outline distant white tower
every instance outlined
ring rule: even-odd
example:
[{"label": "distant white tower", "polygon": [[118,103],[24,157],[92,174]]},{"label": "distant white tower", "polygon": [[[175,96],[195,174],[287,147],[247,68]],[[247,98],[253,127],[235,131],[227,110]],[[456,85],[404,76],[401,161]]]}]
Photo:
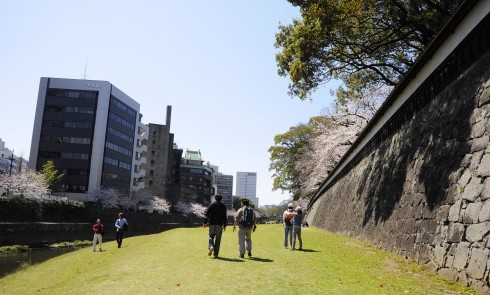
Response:
[{"label": "distant white tower", "polygon": [[257,172],[237,172],[236,185],[236,195],[240,197],[245,197],[252,201],[257,207],[259,206],[258,202],[260,202],[256,196],[257,180]]}]

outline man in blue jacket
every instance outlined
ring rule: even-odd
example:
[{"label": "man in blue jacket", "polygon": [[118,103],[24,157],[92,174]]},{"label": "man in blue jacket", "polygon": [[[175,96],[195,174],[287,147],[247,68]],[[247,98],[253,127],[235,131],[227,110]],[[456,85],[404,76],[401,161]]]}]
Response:
[{"label": "man in blue jacket", "polygon": [[222,232],[226,230],[227,220],[227,215],[226,206],[222,202],[222,195],[215,195],[215,202],[212,202],[207,209],[203,227],[208,227],[208,221],[209,223],[209,233],[208,252],[208,256],[214,253],[214,258],[218,258]]}]

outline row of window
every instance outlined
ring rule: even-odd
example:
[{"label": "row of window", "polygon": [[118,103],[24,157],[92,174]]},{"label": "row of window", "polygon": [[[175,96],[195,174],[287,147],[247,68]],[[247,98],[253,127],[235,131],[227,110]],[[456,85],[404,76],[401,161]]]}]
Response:
[{"label": "row of window", "polygon": [[88,170],[82,169],[63,169],[63,174],[66,175],[83,176],[87,176],[88,174]]},{"label": "row of window", "polygon": [[136,118],[136,111],[129,107],[113,96],[111,96],[111,103],[115,106],[122,110],[133,117]]},{"label": "row of window", "polygon": [[57,112],[76,113],[81,113],[92,114],[95,112],[95,108],[91,107],[86,107],[68,106],[48,105],[46,105],[44,109],[46,113],[47,112]]},{"label": "row of window", "polygon": [[128,177],[123,176],[112,173],[105,172],[102,174],[102,178],[105,179],[111,180],[127,184],[131,183],[130,182],[130,178]]},{"label": "row of window", "polygon": [[87,138],[83,137],[84,138],[76,137],[66,137],[48,136],[42,136],[41,138],[41,142],[57,143],[84,144],[91,144],[91,138]]},{"label": "row of window", "polygon": [[89,91],[68,90],[64,89],[48,89],[47,94],[51,96],[60,97],[72,98],[85,99],[96,99],[97,97],[97,92]]},{"label": "row of window", "polygon": [[134,138],[115,129],[111,127],[109,127],[108,130],[109,133],[113,135],[131,143],[135,142],[134,141]]},{"label": "row of window", "polygon": [[119,146],[115,144],[108,141],[106,143],[106,147],[113,150],[118,151],[118,152],[131,157],[133,152],[125,148]]},{"label": "row of window", "polygon": [[56,158],[69,159],[84,160],[88,160],[89,158],[89,154],[85,153],[64,153],[48,151],[40,151],[39,153],[39,157],[48,158]]},{"label": "row of window", "polygon": [[43,124],[44,127],[53,127],[70,128],[85,129],[89,129],[93,127],[93,123],[89,122],[80,122],[60,121],[44,121]]},{"label": "row of window", "polygon": [[129,170],[131,169],[131,165],[127,163],[114,159],[109,157],[105,157],[104,160],[104,162],[110,164],[124,169]]},{"label": "row of window", "polygon": [[123,125],[129,128],[133,131],[135,130],[135,125],[132,123],[122,118],[114,113],[110,112],[110,118]]}]

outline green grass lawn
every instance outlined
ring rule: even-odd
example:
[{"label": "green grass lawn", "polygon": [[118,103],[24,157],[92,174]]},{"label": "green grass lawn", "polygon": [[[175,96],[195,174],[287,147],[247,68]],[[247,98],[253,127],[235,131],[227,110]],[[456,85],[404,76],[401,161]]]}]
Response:
[{"label": "green grass lawn", "polygon": [[119,250],[114,241],[103,244],[103,252],[93,252],[90,246],[23,269],[0,280],[0,294],[475,294],[477,293],[460,285],[443,279],[433,273],[426,271],[391,254],[343,236],[329,233],[316,228],[303,229],[304,251],[292,251],[283,249],[283,225],[260,225],[253,235],[252,258],[241,259],[238,254],[237,235],[230,226],[223,236],[219,259],[213,259],[207,256],[207,229],[199,228],[170,230],[159,234],[127,238]]}]

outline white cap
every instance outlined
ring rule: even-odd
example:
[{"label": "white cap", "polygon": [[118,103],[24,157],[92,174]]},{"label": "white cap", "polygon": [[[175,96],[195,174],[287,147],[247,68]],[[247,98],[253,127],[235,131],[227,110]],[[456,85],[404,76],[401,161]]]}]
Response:
[{"label": "white cap", "polygon": [[293,208],[293,204],[291,203],[290,203],[287,205],[289,206],[287,207],[292,209]]}]

